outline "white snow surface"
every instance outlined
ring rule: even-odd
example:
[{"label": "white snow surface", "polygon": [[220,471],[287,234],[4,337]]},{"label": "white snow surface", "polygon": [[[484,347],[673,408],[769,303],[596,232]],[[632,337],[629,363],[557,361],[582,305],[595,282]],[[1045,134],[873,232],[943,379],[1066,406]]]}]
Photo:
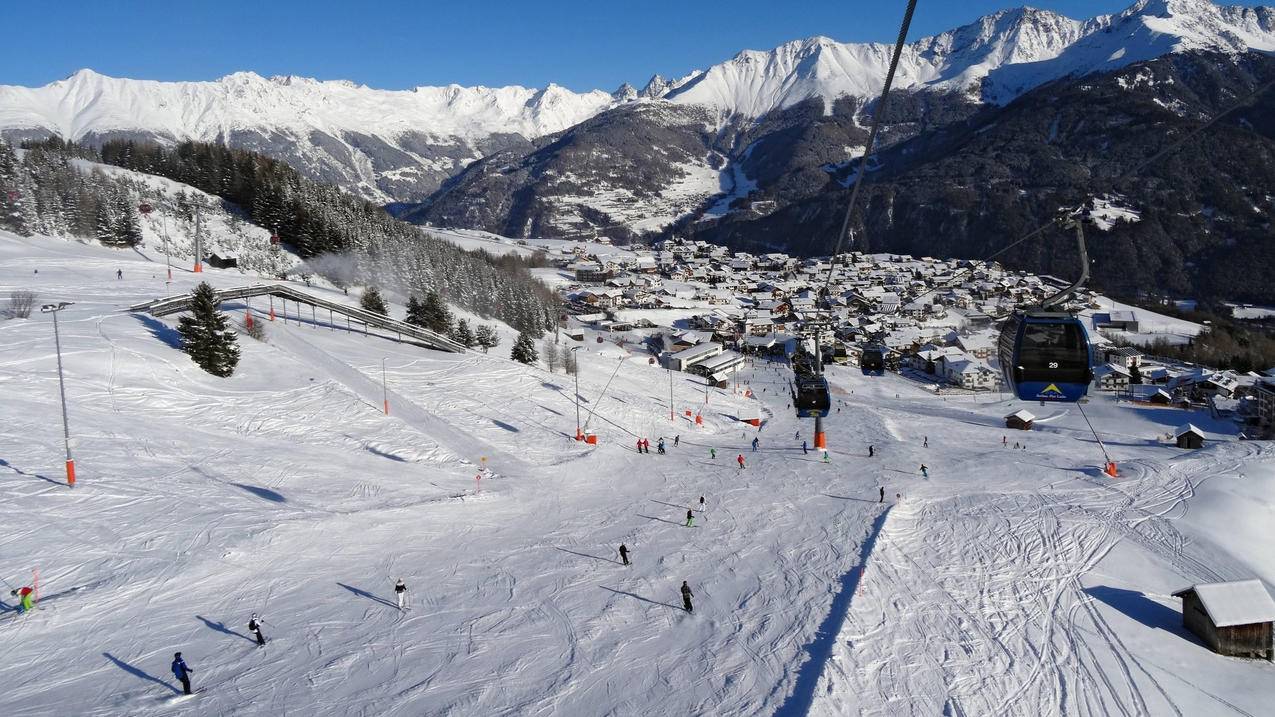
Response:
[{"label": "white snow surface", "polygon": [[[1097,471],[1103,457],[1077,406],[1053,407],[1032,432],[1005,431],[1002,417],[1024,405],[992,396],[938,397],[899,376],[867,377],[839,365],[828,370],[837,409],[827,421],[831,465],[800,449],[812,426],[789,413],[787,368],[758,362],[740,377],[755,398],[712,389],[707,406],[699,379],[672,373],[674,423],[669,421],[670,374],[612,343],[581,345],[580,405],[599,446],[577,444],[572,379],[507,361],[508,342],[491,353],[443,354],[296,318],[266,323],[266,344],[242,336],[243,361],[229,380],[205,375],[173,346],[175,318],[156,320],[121,309],[168,292],[143,256],[80,243],[0,233],[0,298],[16,287],[38,291],[37,302],[75,301],[59,319],[78,486],[63,485],[61,420],[51,321],[46,314],[0,322],[0,576],[18,586],[39,568],[41,603],[31,615],[16,617],[6,592],[1,613],[0,711],[24,715],[113,714],[925,715],[1264,714],[1275,692],[1270,663],[1217,657],[1183,630],[1173,590],[1196,583],[1275,578],[1264,536],[1271,518],[1275,448],[1235,440],[1235,426],[1206,414],[1093,398],[1084,409],[1122,472],[1115,480]],[[1210,435],[1206,448],[1184,452],[1157,440],[1168,428],[1190,421]],[[167,666],[178,649],[195,672],[196,697],[179,701]],[[639,435],[682,439],[667,455],[638,456],[632,446]],[[269,644],[259,650],[246,636],[250,613],[263,615]],[[390,589],[399,576],[408,584],[411,610],[398,612]],[[223,287],[254,279],[212,269],[201,277]],[[695,613],[682,612],[677,589],[685,579],[695,593]],[[391,415],[382,414],[381,361],[385,361]],[[687,528],[684,515],[701,495],[707,506]],[[633,567],[615,562],[620,541],[632,549]],[[756,413],[766,420],[760,432],[735,420]],[[200,278],[182,270],[173,283],[187,289]],[[1028,449],[1002,448],[1005,433]],[[683,411],[703,411],[699,428]],[[222,306],[238,322],[241,304]]]}]

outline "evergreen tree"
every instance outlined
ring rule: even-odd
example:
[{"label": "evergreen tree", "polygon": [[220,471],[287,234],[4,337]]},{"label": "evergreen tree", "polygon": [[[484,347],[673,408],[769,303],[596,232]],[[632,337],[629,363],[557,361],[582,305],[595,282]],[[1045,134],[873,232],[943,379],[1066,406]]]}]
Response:
[{"label": "evergreen tree", "polygon": [[447,306],[437,291],[432,290],[427,292],[422,303],[425,327],[438,333],[447,334],[451,332],[452,322],[452,316]]},{"label": "evergreen tree", "polygon": [[1139,385],[1143,384],[1143,377],[1138,365],[1135,361],[1130,368],[1130,385]]},{"label": "evergreen tree", "polygon": [[533,366],[538,360],[536,349],[534,344],[534,340],[528,333],[524,332],[519,334],[517,339],[511,350],[511,358],[516,361]]},{"label": "evergreen tree", "polygon": [[484,353],[487,353],[488,349],[498,346],[500,341],[497,333],[493,327],[489,325],[479,325],[475,332],[475,343],[482,348]]},{"label": "evergreen tree", "polygon": [[237,364],[240,355],[235,332],[231,329],[225,316],[218,311],[214,289],[206,282],[202,282],[193,290],[190,315],[179,318],[178,331],[182,338],[182,348],[194,362],[210,374],[221,377],[231,376]]},{"label": "evergreen tree", "polygon": [[549,371],[553,373],[559,364],[559,357],[556,345],[546,338],[541,345],[541,354]]},{"label": "evergreen tree", "polygon": [[360,307],[367,311],[384,315],[388,315],[388,309],[385,302],[377,288],[373,286],[367,288],[363,293],[360,300]]},{"label": "evergreen tree", "polygon": [[475,346],[476,340],[474,335],[465,319],[458,319],[451,334],[451,338],[467,348],[471,348]]},{"label": "evergreen tree", "polygon": [[417,326],[424,328],[427,326],[423,313],[423,306],[421,301],[417,298],[415,294],[409,296],[406,306],[406,313],[405,322]]}]

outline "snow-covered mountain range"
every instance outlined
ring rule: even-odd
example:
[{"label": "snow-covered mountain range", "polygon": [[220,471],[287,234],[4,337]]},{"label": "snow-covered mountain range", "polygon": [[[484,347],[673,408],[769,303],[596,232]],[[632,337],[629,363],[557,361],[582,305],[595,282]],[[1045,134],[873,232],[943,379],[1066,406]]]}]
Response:
[{"label": "snow-covered mountain range", "polygon": [[[561,132],[599,114],[636,103],[666,102],[707,108],[720,125],[746,123],[814,98],[824,100],[826,110],[841,97],[870,98],[880,91],[891,47],[883,43],[840,43],[822,36],[787,43],[768,51],[745,51],[728,61],[669,81],[656,74],[640,92],[627,83],[617,90],[577,93],[552,84],[546,88],[422,87],[401,91],[380,90],[347,82],[236,73],[212,82],[162,82],[113,78],[88,70],[39,88],[0,85],[0,134],[14,140],[51,134],[92,143],[115,137],[217,141],[260,151],[290,162],[316,179],[336,183],[369,198],[384,201],[420,201],[476,159],[503,149],[531,150],[536,139]],[[1205,0],[1141,0],[1123,12],[1082,21],[1029,7],[998,12],[964,26],[907,45],[895,87],[957,92],[976,102],[1003,103],[1036,86],[1065,75],[1108,69],[1182,50],[1275,50],[1275,8],[1221,7]]]}]

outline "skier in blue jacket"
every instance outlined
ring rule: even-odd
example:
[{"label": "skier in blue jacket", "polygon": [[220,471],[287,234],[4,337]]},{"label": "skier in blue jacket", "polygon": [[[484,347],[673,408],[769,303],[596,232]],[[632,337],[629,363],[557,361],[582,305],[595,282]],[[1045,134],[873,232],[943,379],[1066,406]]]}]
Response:
[{"label": "skier in blue jacket", "polygon": [[171,667],[173,674],[182,683],[185,695],[191,694],[190,674],[194,671],[185,664],[180,652],[176,652]]}]

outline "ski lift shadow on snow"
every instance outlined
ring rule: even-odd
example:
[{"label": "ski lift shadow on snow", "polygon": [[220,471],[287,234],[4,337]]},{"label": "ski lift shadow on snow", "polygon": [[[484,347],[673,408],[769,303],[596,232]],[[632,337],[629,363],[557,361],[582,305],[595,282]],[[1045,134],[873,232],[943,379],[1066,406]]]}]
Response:
[{"label": "ski lift shadow on snow", "polygon": [[286,502],[286,498],[281,494],[273,490],[257,486],[253,486],[239,483],[232,483],[230,484],[263,499],[278,503],[282,503]]},{"label": "ski lift shadow on snow", "polygon": [[222,622],[214,622],[200,615],[195,615],[195,617],[204,623],[208,628],[221,633],[241,638],[255,643],[254,639],[227,627]]},{"label": "ski lift shadow on snow", "polygon": [[397,605],[385,599],[366,591],[337,581],[337,585],[345,589],[358,596],[363,597],[391,608],[398,609]]}]

